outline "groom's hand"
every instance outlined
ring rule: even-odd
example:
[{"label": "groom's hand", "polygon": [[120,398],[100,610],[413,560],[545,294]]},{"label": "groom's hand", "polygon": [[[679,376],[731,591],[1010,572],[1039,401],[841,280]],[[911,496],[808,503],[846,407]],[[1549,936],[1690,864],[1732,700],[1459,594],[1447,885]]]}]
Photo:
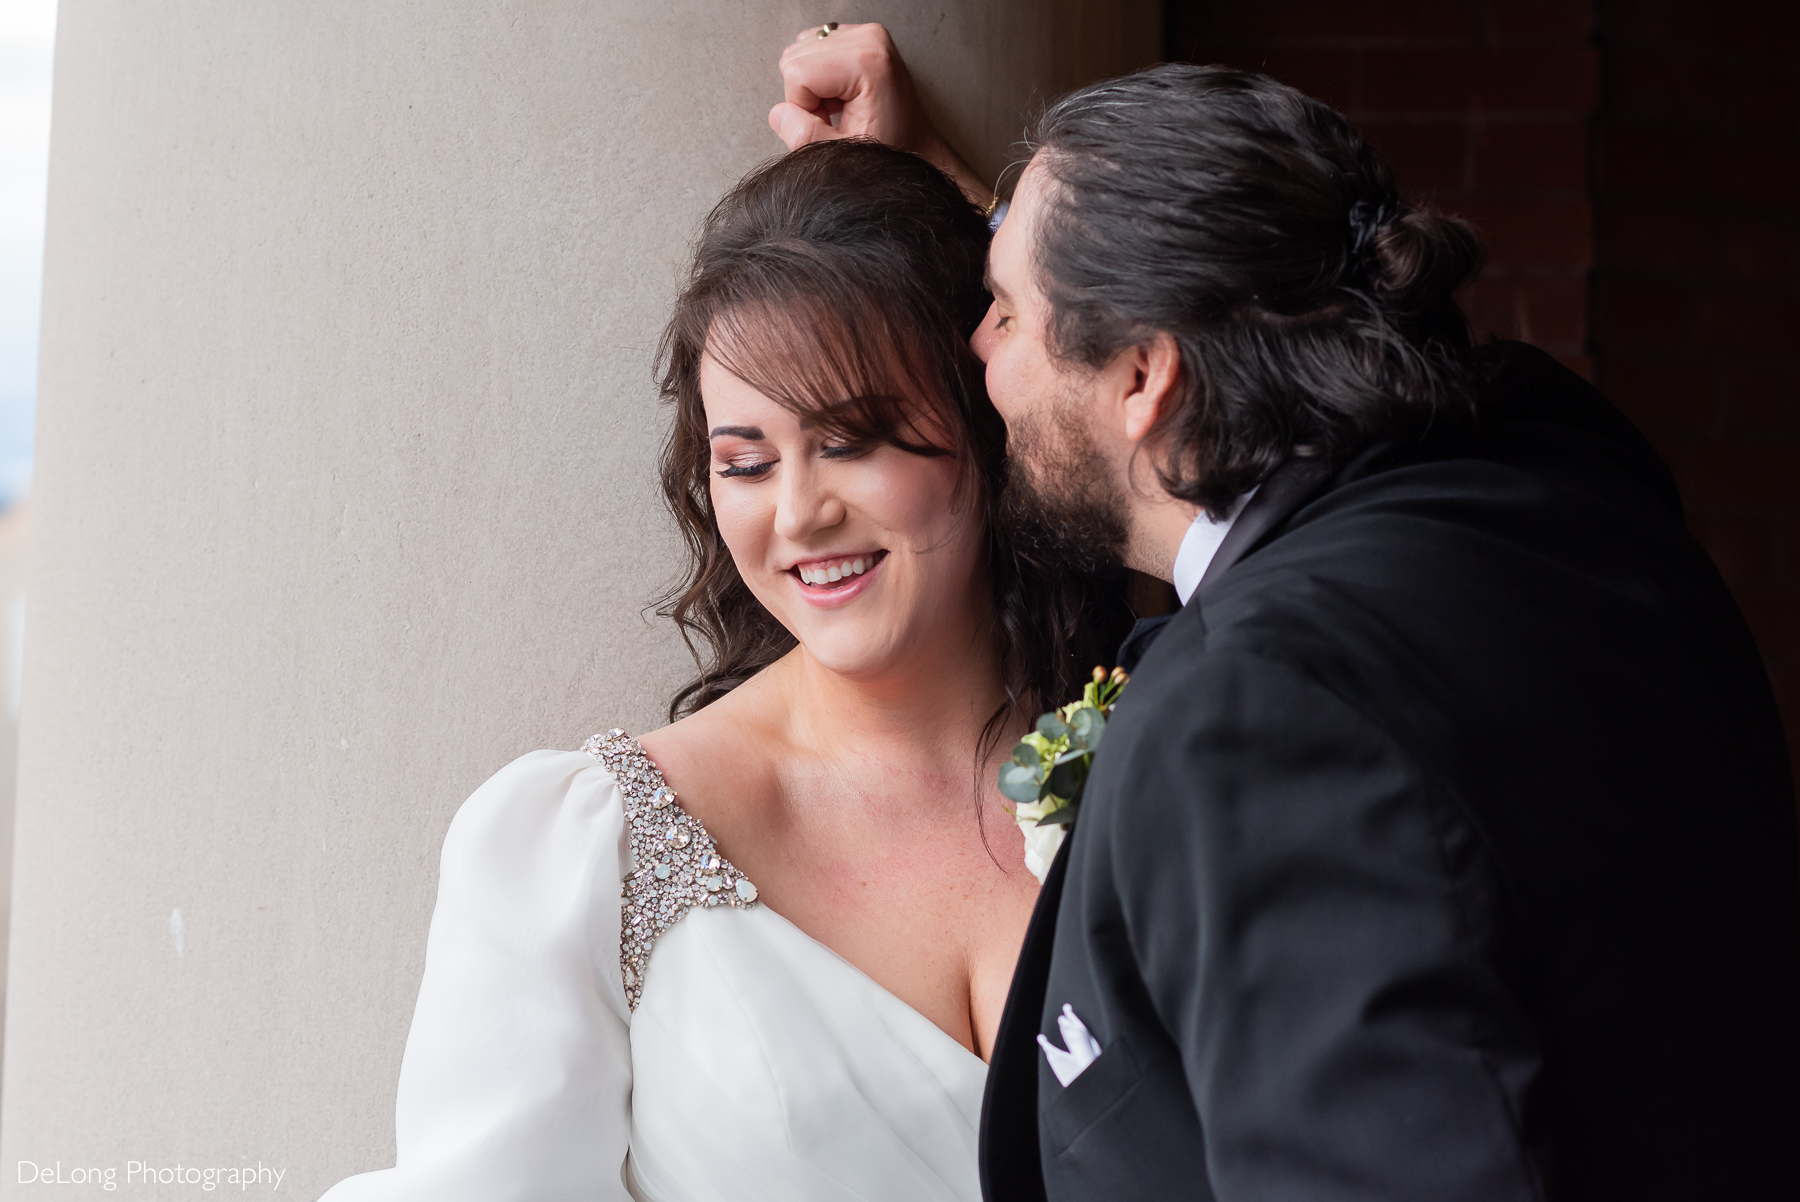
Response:
[{"label": "groom's hand", "polygon": [[874,23],[840,25],[821,39],[819,25],[802,30],[784,50],[779,63],[786,99],[771,109],[768,124],[791,150],[816,141],[863,135],[920,155],[950,174],[975,203],[985,205],[993,194],[938,134],[923,109],[902,58],[884,27]]}]

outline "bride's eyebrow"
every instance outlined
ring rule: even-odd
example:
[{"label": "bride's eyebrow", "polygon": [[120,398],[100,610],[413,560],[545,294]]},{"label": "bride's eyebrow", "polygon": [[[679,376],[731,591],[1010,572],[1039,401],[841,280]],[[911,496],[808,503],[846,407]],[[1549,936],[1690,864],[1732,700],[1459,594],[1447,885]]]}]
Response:
[{"label": "bride's eyebrow", "polygon": [[717,438],[723,436],[734,436],[754,440],[762,440],[765,436],[762,428],[751,426],[719,426],[712,429],[708,438]]}]

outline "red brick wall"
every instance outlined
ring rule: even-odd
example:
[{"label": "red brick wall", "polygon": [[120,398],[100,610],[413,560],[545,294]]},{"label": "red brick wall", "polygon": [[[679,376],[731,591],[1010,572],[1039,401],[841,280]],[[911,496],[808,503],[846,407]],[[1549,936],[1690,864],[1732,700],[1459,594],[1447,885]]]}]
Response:
[{"label": "red brick wall", "polygon": [[1592,122],[1600,99],[1592,3],[1420,0],[1257,0],[1170,0],[1168,40],[1171,57],[1264,70],[1346,112],[1394,164],[1403,192],[1473,219],[1488,239],[1488,270],[1464,301],[1480,332],[1534,342],[1588,375],[1588,279],[1594,262],[1594,220],[1588,182]]},{"label": "red brick wall", "polygon": [[1168,57],[1264,70],[1346,111],[1394,163],[1403,192],[1474,220],[1489,242],[1489,267],[1464,301],[1480,332],[1535,342],[1591,378],[1646,432],[1677,476],[1694,530],[1731,585],[1758,639],[1781,700],[1792,750],[1800,743],[1800,283],[1800,3],[1723,0],[1167,0]]},{"label": "red brick wall", "polygon": [[1800,4],[1717,0],[1634,0],[1601,8],[1605,78],[1593,176],[1598,231],[1593,340],[1600,386],[1644,429],[1679,480],[1690,523],[1730,584],[1765,654],[1784,714],[1791,752],[1800,752],[1800,280]]}]

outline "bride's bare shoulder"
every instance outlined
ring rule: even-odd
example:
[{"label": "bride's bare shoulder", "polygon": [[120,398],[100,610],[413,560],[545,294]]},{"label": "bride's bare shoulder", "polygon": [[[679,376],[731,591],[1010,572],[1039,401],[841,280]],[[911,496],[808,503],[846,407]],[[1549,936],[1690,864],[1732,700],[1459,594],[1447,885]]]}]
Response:
[{"label": "bride's bare shoulder", "polygon": [[690,814],[710,825],[709,813],[716,817],[720,806],[729,803],[735,808],[754,804],[774,786],[772,766],[778,748],[785,742],[781,706],[763,676],[755,677],[703,708],[664,727],[640,736],[639,742]]}]

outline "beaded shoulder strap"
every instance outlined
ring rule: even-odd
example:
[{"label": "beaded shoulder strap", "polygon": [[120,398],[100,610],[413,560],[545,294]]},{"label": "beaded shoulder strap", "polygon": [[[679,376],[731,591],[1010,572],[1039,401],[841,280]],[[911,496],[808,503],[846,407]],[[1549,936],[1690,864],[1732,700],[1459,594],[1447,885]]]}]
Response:
[{"label": "beaded shoulder strap", "polygon": [[620,962],[629,1005],[635,1011],[651,951],[657,938],[681,919],[691,908],[729,905],[742,909],[755,904],[757,888],[721,855],[704,827],[681,807],[656,766],[635,739],[618,728],[590,738],[580,749],[596,758],[615,776],[624,794],[624,816],[635,869],[624,880]]}]

